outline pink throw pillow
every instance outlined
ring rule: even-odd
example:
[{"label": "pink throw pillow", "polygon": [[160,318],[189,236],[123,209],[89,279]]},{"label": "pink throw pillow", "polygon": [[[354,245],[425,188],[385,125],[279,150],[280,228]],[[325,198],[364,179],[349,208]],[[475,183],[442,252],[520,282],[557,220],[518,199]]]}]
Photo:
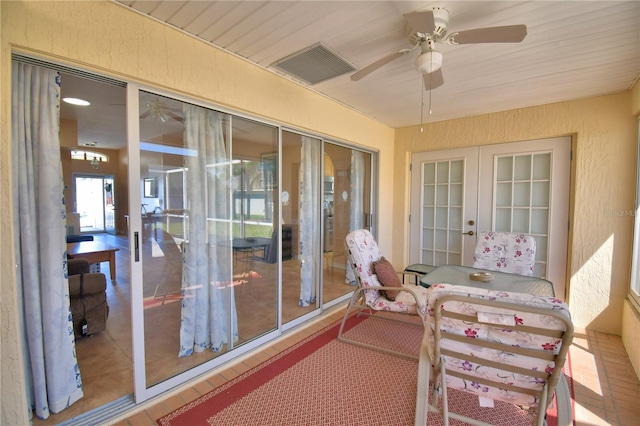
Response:
[{"label": "pink throw pillow", "polygon": [[[400,280],[394,268],[389,261],[388,262],[383,256],[380,260],[373,263],[374,272],[377,276],[379,282],[386,287],[402,287]],[[400,291],[392,291],[388,290],[381,293],[385,295],[390,301],[394,301]]]}]

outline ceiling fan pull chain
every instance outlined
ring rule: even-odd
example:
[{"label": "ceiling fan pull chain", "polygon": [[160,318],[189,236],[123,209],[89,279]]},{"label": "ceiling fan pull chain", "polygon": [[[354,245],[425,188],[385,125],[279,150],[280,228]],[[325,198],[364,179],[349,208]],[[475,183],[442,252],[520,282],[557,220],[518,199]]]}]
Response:
[{"label": "ceiling fan pull chain", "polygon": [[[432,113],[432,108],[431,110],[432,102],[431,103],[432,96],[432,84],[431,80],[432,76],[432,73],[429,73],[429,115],[433,114]],[[431,62],[431,69],[433,69],[433,54],[430,58]]]},{"label": "ceiling fan pull chain", "polygon": [[423,132],[423,119],[424,99],[424,93],[425,89],[424,84],[424,79],[420,79],[421,81],[421,102],[420,121],[420,130],[422,134]]},{"label": "ceiling fan pull chain", "polygon": [[432,103],[432,92],[430,88],[429,90],[429,109],[428,114],[431,115],[432,113],[432,107],[431,109]]}]

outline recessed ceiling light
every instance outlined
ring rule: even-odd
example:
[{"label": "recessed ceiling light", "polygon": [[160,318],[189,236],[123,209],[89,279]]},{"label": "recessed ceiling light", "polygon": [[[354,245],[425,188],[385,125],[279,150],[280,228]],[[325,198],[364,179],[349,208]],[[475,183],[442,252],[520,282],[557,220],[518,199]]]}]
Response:
[{"label": "recessed ceiling light", "polygon": [[89,106],[90,104],[91,103],[87,101],[82,99],[76,98],[63,98],[63,101],[70,104],[74,105],[83,106]]}]

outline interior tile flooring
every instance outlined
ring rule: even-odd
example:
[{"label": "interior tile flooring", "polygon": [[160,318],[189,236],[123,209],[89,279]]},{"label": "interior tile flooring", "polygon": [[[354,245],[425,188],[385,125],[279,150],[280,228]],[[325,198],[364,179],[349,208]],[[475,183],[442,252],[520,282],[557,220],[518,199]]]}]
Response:
[{"label": "interior tile flooring", "polygon": [[[575,425],[638,425],[640,421],[640,381],[634,371],[619,336],[581,329],[576,331],[570,352],[575,398]],[[83,377],[85,397],[63,412],[52,416],[45,421],[34,419],[33,425],[51,425],[60,423],[133,392],[132,374],[128,276],[127,268],[120,267],[128,264],[128,250],[125,238],[105,236],[112,245],[119,244],[123,248],[118,252],[118,270],[116,283],[108,283],[108,299],[111,311],[107,331],[77,341],[77,353]],[[182,386],[167,395],[160,396],[113,420],[108,424],[139,426],[156,425],[155,420],[243,373],[272,356],[341,318],[344,309],[336,309],[308,324],[289,331],[269,345],[250,352],[212,371],[207,375]],[[336,277],[335,288],[336,295],[343,291],[344,270],[341,281]],[[167,315],[174,315],[179,303],[168,303]],[[302,314],[294,309],[287,314],[293,317]],[[298,298],[295,288],[290,296]],[[326,275],[333,273],[331,268],[327,268]],[[159,366],[166,361],[158,360]],[[239,288],[236,295],[242,295]],[[295,269],[287,273],[294,274]]]}]

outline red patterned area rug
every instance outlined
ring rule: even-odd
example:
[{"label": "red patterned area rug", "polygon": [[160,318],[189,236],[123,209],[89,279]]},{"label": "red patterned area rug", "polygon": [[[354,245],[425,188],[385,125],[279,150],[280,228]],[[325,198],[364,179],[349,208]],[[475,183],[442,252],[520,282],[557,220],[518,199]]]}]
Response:
[{"label": "red patterned area rug", "polygon": [[[418,362],[340,342],[336,339],[339,327],[338,323],[320,331],[227,383],[156,421],[160,426],[197,425],[226,425],[409,425],[414,423],[416,397]],[[422,337],[422,327],[380,320],[376,317],[350,317],[346,326],[348,336],[359,341],[380,344],[397,351],[417,355]],[[479,408],[477,398],[461,392],[449,391],[449,397],[451,410],[498,425],[531,425],[531,415],[517,407],[496,401],[494,408]],[[429,413],[428,425],[442,424],[440,417]],[[450,424],[462,424],[452,420]]]}]

